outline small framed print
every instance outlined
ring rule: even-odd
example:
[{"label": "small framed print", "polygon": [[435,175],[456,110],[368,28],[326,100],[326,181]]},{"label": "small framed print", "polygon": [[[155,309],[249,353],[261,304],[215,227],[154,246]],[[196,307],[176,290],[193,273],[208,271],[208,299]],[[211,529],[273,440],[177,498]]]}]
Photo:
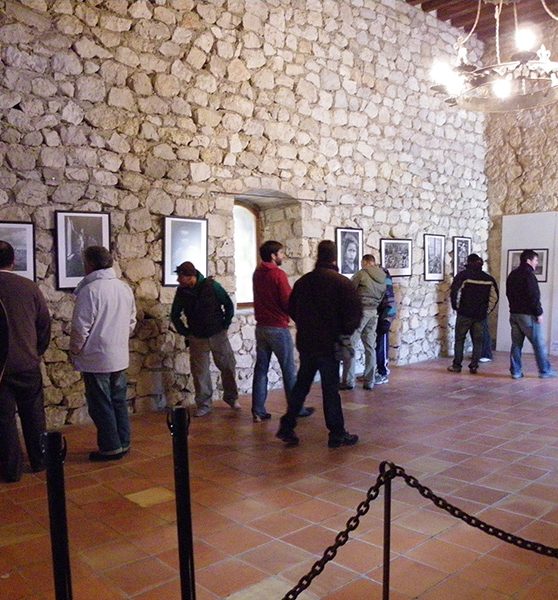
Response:
[{"label": "small framed print", "polygon": [[[538,265],[534,271],[538,282],[547,282],[548,272],[548,257],[549,249],[534,249],[532,250],[538,254]],[[519,266],[520,262],[520,256],[524,249],[509,249],[507,252],[507,272],[508,276],[511,271]]]},{"label": "small framed print", "polygon": [[424,234],[424,276],[426,281],[443,281],[444,277],[445,240],[445,235]]},{"label": "small framed print", "polygon": [[468,254],[471,254],[472,248],[472,238],[467,237],[453,236],[453,276],[457,275],[458,272],[466,268]]},{"label": "small framed print", "polygon": [[13,272],[34,281],[35,279],[35,248],[34,225],[30,222],[0,222],[0,240],[7,242],[13,247],[15,256],[14,267]]},{"label": "small framed print", "polygon": [[389,271],[392,277],[411,276],[412,272],[412,241],[409,239],[381,239],[380,244],[381,266]]},{"label": "small framed print", "polygon": [[188,218],[170,216],[164,218],[163,259],[164,264],[163,275],[163,286],[177,286],[176,267],[186,261],[192,262],[198,271],[206,277],[208,270],[208,254],[207,219]]},{"label": "small framed print", "polygon": [[83,262],[83,251],[90,246],[102,246],[110,250],[110,214],[103,212],[72,212],[56,211],[55,216],[56,234],[57,270],[57,289],[73,289],[78,285],[85,274]]},{"label": "small framed print", "polygon": [[338,265],[340,274],[350,277],[360,269],[360,264],[363,253],[363,230],[356,228],[336,228],[337,265]]}]

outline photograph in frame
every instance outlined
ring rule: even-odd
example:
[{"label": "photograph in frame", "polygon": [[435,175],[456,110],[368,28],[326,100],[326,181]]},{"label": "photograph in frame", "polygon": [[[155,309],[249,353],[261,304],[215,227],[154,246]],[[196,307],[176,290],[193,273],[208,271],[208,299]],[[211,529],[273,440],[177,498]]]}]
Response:
[{"label": "photograph in frame", "polygon": [[412,241],[409,239],[387,239],[383,238],[380,241],[381,266],[389,271],[392,277],[412,276]]},{"label": "photograph in frame", "polygon": [[443,281],[444,277],[445,235],[429,234],[424,234],[424,276],[426,281]]},{"label": "photograph in frame", "polygon": [[15,259],[13,272],[35,282],[35,254],[34,225],[30,222],[6,222],[2,221],[0,224],[0,240],[7,242],[14,248]]},{"label": "photograph in frame", "polygon": [[[548,257],[549,249],[539,249],[533,248],[533,251],[537,253],[539,261],[536,269],[534,270],[537,281],[542,283],[547,282],[548,272]],[[507,276],[514,269],[518,267],[520,263],[520,256],[524,249],[509,249],[507,252]]]},{"label": "photograph in frame", "polygon": [[453,276],[457,275],[457,273],[466,268],[467,260],[468,255],[472,253],[472,238],[468,237],[454,236],[453,239]]},{"label": "photograph in frame", "polygon": [[203,219],[168,216],[164,218],[163,261],[164,265],[163,272],[163,286],[177,286],[176,267],[186,261],[192,262],[196,268],[202,275],[207,276],[208,268],[208,253],[207,220]]},{"label": "photograph in frame", "polygon": [[57,289],[74,289],[80,282],[85,275],[83,260],[83,251],[90,246],[102,246],[110,250],[110,214],[103,212],[74,212],[56,211],[56,241],[57,263]]},{"label": "photograph in frame", "polygon": [[356,228],[336,228],[337,265],[341,274],[350,277],[360,270],[360,265],[363,252],[363,230]]}]

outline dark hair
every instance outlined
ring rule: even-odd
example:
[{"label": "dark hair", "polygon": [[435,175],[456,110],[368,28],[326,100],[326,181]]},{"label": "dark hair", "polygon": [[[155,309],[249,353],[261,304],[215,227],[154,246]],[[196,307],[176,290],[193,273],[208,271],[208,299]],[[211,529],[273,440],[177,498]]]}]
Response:
[{"label": "dark hair", "polygon": [[268,240],[261,245],[259,249],[259,253],[262,261],[267,262],[271,262],[272,254],[276,254],[284,247],[280,242],[272,240]]},{"label": "dark hair", "polygon": [[88,246],[84,252],[84,260],[95,270],[105,269],[113,266],[113,259],[109,250],[101,246]]},{"label": "dark hair", "polygon": [[325,263],[336,263],[336,246],[334,242],[330,240],[324,240],[319,243],[318,247],[317,256],[317,261]]},{"label": "dark hair", "polygon": [[483,259],[478,255],[474,253],[467,256],[467,265],[468,267],[473,269],[474,270],[481,270],[484,263]]},{"label": "dark hair", "polygon": [[350,244],[354,244],[356,247],[357,253],[359,246],[357,237],[350,233],[346,233],[343,238],[342,242],[342,246],[343,258]]},{"label": "dark hair", "polygon": [[371,254],[366,254],[362,256],[362,261],[371,262],[375,264],[376,262],[375,257]]},{"label": "dark hair", "polygon": [[520,257],[520,261],[521,263],[525,263],[529,260],[531,260],[538,256],[538,253],[533,250],[529,249],[526,249],[521,253]]},{"label": "dark hair", "polygon": [[4,268],[9,267],[14,264],[15,260],[15,253],[13,247],[7,242],[0,240],[0,268]]}]

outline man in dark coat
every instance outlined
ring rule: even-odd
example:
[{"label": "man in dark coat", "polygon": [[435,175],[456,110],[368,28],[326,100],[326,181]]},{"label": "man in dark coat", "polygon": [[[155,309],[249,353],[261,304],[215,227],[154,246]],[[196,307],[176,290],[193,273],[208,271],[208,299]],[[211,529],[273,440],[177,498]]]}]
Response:
[{"label": "man in dark coat", "polygon": [[9,482],[18,481],[21,477],[23,466],[23,455],[19,440],[16,418],[16,408],[20,419],[28,455],[32,471],[36,472],[44,469],[40,438],[45,429],[45,419],[43,397],[43,387],[40,366],[41,357],[47,349],[50,339],[51,320],[44,297],[35,283],[13,272],[15,257],[13,246],[4,241],[0,241],[0,301],[3,305],[7,319],[9,344],[4,372],[0,384],[0,471],[4,479]]},{"label": "man in dark coat", "polygon": [[450,296],[452,308],[457,311],[457,317],[455,329],[454,354],[453,362],[447,371],[459,373],[462,367],[464,343],[467,333],[470,332],[473,344],[473,352],[469,368],[472,374],[477,373],[482,352],[483,340],[483,324],[489,314],[497,304],[499,294],[496,282],[492,276],[482,270],[483,262],[482,258],[476,254],[470,254],[467,258],[466,267],[455,276],[451,286]]},{"label": "man in dark coat", "polygon": [[540,378],[556,377],[557,373],[553,370],[549,361],[542,329],[543,313],[540,297],[540,291],[535,271],[538,265],[538,253],[529,249],[523,251],[520,256],[520,265],[509,273],[506,284],[506,293],[509,301],[511,333],[512,342],[510,354],[510,371],[513,379],[519,379],[523,377],[521,357],[524,340],[527,338],[533,346]]},{"label": "man in dark coat", "polygon": [[288,411],[282,418],[277,437],[290,446],[296,446],[299,441],[294,432],[298,415],[312,384],[315,374],[319,370],[321,380],[325,421],[329,432],[329,447],[353,445],[358,441],[358,436],[349,434],[345,429],[341,401],[339,393],[339,361],[338,348],[340,336],[350,336],[359,325],[362,317],[362,305],[356,290],[350,281],[338,273],[336,262],[336,248],[334,242],[326,240],[319,243],[315,269],[302,277],[295,283],[289,302],[289,312],[297,326],[296,344],[299,352],[300,364],[294,389],[288,400]]}]

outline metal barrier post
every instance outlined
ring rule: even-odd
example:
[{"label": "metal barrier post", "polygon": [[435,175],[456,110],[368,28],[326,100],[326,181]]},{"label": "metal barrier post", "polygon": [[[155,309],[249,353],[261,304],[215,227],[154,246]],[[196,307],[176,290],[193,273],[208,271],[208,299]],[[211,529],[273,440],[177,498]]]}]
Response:
[{"label": "metal barrier post", "polygon": [[182,600],[195,600],[195,585],[193,539],[191,511],[191,503],[189,479],[188,434],[190,419],[188,411],[183,407],[175,407],[168,417],[168,425],[171,432],[173,447],[176,505],[178,538],[179,564],[181,583],[181,592]]},{"label": "metal barrier post", "polygon": [[42,438],[46,467],[49,514],[55,595],[56,600],[72,600],[71,572],[69,554],[68,533],[66,509],[63,465],[66,454],[66,444],[60,432],[53,431],[42,434]]},{"label": "metal barrier post", "polygon": [[390,557],[391,535],[391,486],[392,482],[391,478],[387,478],[384,485],[384,530],[383,553],[383,577],[382,600],[389,600],[390,586]]}]

